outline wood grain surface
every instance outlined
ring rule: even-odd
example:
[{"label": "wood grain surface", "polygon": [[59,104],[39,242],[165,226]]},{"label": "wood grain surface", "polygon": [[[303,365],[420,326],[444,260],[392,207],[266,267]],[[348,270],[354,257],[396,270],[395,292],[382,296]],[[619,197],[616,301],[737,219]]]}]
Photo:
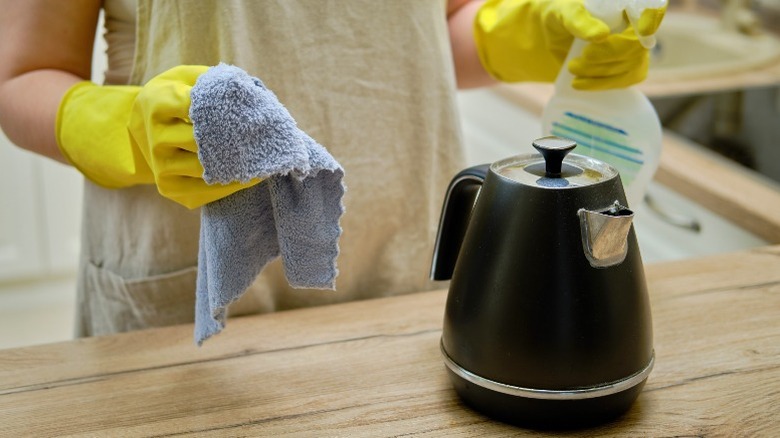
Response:
[{"label": "wood grain surface", "polygon": [[[231,319],[226,330],[199,349],[192,344],[192,326],[187,325],[0,351],[0,436],[281,436],[398,437],[553,436],[557,433],[527,430],[491,421],[461,405],[447,379],[438,348],[446,291],[437,291],[257,316]],[[636,404],[623,418],[600,427],[565,433],[569,436],[780,436],[780,246],[646,267],[654,322],[656,366]]]}]

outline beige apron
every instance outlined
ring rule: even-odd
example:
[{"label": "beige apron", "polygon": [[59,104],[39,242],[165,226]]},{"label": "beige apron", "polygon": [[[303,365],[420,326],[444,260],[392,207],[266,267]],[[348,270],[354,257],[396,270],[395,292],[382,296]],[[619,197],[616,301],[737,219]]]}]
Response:
[{"label": "beige apron", "polygon": [[[243,298],[229,309],[232,316],[405,293],[439,287],[427,279],[443,195],[449,180],[462,165],[461,138],[457,121],[454,76],[443,0],[372,0],[162,1],[140,0],[138,5],[134,64],[130,83],[141,84],[171,67],[182,64],[213,65],[221,61],[234,64],[261,78],[279,97],[304,131],[326,147],[345,169],[346,192],[336,291],[298,290],[288,287],[278,260],[267,267]],[[199,225],[199,210],[191,211],[159,196],[153,186],[108,191],[86,182],[83,224],[83,254],[79,285],[78,335],[94,335],[193,321]]]}]

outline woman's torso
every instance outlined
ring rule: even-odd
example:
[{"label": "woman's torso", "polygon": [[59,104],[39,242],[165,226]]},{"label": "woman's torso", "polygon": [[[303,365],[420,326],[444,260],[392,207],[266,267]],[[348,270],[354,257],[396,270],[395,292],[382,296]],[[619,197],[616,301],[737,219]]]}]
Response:
[{"label": "woman's torso", "polygon": [[[268,266],[241,300],[231,307],[231,314],[252,313],[418,291],[435,287],[427,278],[443,194],[451,176],[462,166],[461,142],[454,97],[455,84],[446,24],[446,10],[443,0],[395,0],[387,3],[368,0],[165,1],[140,0],[136,9],[130,0],[105,1],[109,65],[107,82],[141,84],[174,65],[231,63],[262,79],[288,109],[302,129],[327,148],[345,169],[346,193],[336,291],[292,290],[287,286],[279,262]],[[95,334],[191,320],[199,220],[198,211],[190,211],[160,197],[152,186],[111,191],[86,183],[85,197],[83,269],[80,284],[83,313],[81,334]]]}]

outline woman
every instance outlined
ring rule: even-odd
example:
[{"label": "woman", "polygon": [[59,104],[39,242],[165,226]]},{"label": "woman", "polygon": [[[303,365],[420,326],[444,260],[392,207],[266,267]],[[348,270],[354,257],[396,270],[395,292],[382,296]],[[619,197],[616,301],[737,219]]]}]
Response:
[{"label": "woman", "polygon": [[[72,165],[85,174],[82,255],[78,287],[78,336],[88,336],[192,321],[198,247],[199,205],[225,196],[246,186],[208,187],[201,179],[187,117],[176,118],[176,131],[187,135],[175,160],[155,161],[155,150],[173,127],[155,124],[153,110],[138,108],[136,97],[161,73],[186,91],[200,71],[177,66],[231,63],[258,77],[278,96],[302,129],[324,146],[345,167],[347,188],[336,291],[290,290],[277,262],[268,266],[230,312],[237,315],[435,289],[427,274],[444,188],[463,163],[455,100],[456,87],[475,87],[502,81],[553,81],[573,37],[588,39],[598,48],[573,66],[580,88],[606,88],[638,82],[645,76],[647,53],[629,33],[610,36],[608,27],[585,12],[581,0],[492,0],[484,3],[465,0],[308,0],[222,1],[80,0],[76,2],[3,0],[0,25],[0,124],[10,139],[23,148]],[[96,24],[101,7],[105,10],[108,68],[106,82],[120,87],[87,85]],[[187,114],[188,94],[184,90],[169,104],[179,114]],[[648,32],[656,28],[664,11],[657,11],[639,27]],[[175,173],[174,185],[164,176]]]}]

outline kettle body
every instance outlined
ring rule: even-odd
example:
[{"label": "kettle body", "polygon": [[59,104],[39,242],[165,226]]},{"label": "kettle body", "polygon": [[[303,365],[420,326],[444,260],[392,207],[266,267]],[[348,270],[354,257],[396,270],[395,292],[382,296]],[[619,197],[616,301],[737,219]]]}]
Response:
[{"label": "kettle body", "polygon": [[[600,422],[624,413],[638,396],[653,365],[652,324],[642,262],[620,178],[615,169],[592,158],[573,155],[564,160],[565,151],[549,173],[551,159],[534,154],[514,157],[485,166],[466,169],[453,179],[444,205],[432,270],[433,279],[451,279],[444,318],[441,347],[447,369],[458,394],[467,404],[492,417],[515,424],[548,427],[569,427]],[[534,143],[562,144],[559,139],[547,137]]]}]

